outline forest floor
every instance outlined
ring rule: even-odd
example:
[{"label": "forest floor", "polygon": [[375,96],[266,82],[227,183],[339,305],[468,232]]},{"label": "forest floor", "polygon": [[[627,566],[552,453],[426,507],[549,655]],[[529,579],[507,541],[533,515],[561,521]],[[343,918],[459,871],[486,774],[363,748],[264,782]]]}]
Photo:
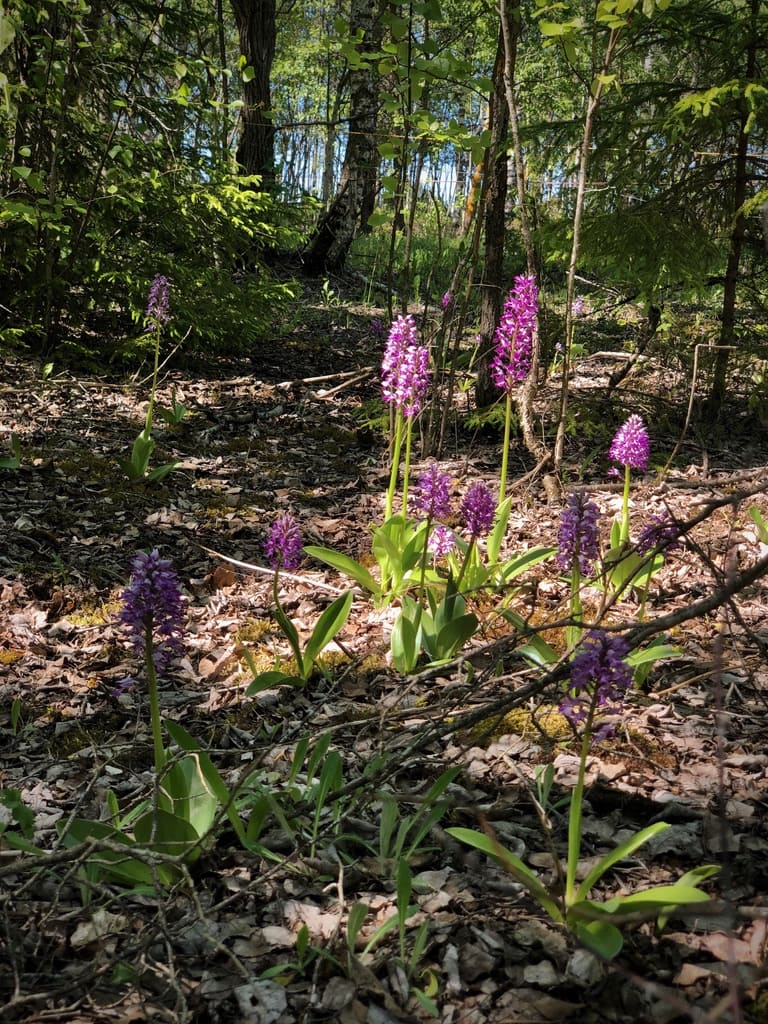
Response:
[{"label": "forest floor", "polygon": [[[710,510],[655,578],[644,618],[671,622],[661,636],[680,649],[629,696],[619,730],[592,750],[583,825],[582,870],[636,829],[661,820],[671,826],[604,877],[595,894],[603,898],[674,880],[701,863],[719,864],[720,874],[704,884],[713,902],[672,916],[663,932],[647,919],[628,923],[624,948],[609,964],[596,959],[546,916],[508,873],[447,835],[447,826],[487,827],[549,883],[554,861],[533,802],[536,769],[555,763],[551,840],[564,854],[567,818],[560,801],[573,785],[578,743],[548,732],[541,710],[558,702],[557,692],[535,692],[536,672],[515,652],[516,636],[479,605],[485,623],[462,660],[403,679],[386,661],[393,614],[357,594],[338,656],[302,689],[278,689],[249,697],[244,648],[269,668],[287,649],[272,615],[272,574],[264,570],[263,540],[278,511],[293,512],[306,541],[364,558],[381,515],[388,476],[385,437],[368,415],[376,403],[382,339],[370,328],[372,310],[316,297],[247,358],[161,372],[160,404],[180,401],[189,411],[179,425],[158,424],[156,461],[179,464],[160,484],[132,484],[119,469],[144,421],[148,381],[75,374],[55,365],[45,380],[32,359],[8,358],[0,383],[0,457],[10,454],[11,432],[20,440],[21,467],[0,470],[0,788],[18,791],[34,814],[33,841],[46,854],[20,853],[0,837],[0,1018],[3,1022],[261,1024],[325,1021],[377,1024],[432,1019],[411,990],[425,991],[445,1023],[768,1022],[768,629],[766,581],[757,579],[696,618],[689,608],[736,581],[768,551],[747,511],[754,504],[768,517],[768,437],[749,416],[744,388],[734,387],[724,426],[705,433],[694,421],[668,473],[660,472],[679,438],[688,398],[686,370],[650,357],[611,395],[605,385],[617,362],[599,354],[581,360],[573,382],[574,430],[567,439],[568,487],[588,485],[606,524],[618,512],[621,494],[606,475],[605,452],[614,431],[631,412],[643,414],[652,434],[653,469],[632,488],[634,524],[668,506],[681,521]],[[124,808],[153,793],[152,746],[143,676],[114,617],[135,553],[155,547],[173,561],[189,601],[186,652],[161,678],[161,711],[198,739],[238,798],[241,814],[267,807],[257,847],[248,851],[225,826],[176,887],[137,892],[88,876],[83,849],[62,852],[60,831],[70,818],[105,819],[110,789]],[[556,543],[559,508],[547,505],[540,479],[511,484],[514,499],[506,541],[509,553]],[[309,558],[280,582],[281,603],[303,638],[345,578]],[[443,464],[461,483],[480,477],[497,487],[500,435],[457,418],[445,448]],[[562,617],[569,588],[550,558],[524,575],[512,607],[540,626]],[[397,914],[396,855],[400,827],[413,876],[413,913],[401,938],[396,926],[363,951],[380,925]],[[340,756],[342,779],[323,803],[317,789],[322,766],[295,754],[326,735]],[[431,809],[429,788],[452,765],[460,770],[442,796],[442,814],[417,836]],[[511,454],[510,480],[523,478],[533,463],[518,441]],[[613,609],[620,622],[635,623],[642,611],[633,593]],[[369,908],[359,934],[348,942],[348,917],[355,903]],[[422,923],[427,922],[425,947],[409,963]],[[554,408],[555,384],[541,398]]]}]

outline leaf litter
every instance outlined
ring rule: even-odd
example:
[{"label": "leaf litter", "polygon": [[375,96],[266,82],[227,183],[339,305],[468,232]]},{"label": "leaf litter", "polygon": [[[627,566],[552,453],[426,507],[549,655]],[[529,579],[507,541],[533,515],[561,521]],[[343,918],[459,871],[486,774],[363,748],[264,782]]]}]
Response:
[{"label": "leaf litter", "polygon": [[[181,723],[209,750],[228,785],[278,793],[301,826],[270,818],[256,853],[244,850],[226,829],[191,868],[188,885],[146,894],[84,884],[63,850],[49,855],[51,871],[41,872],[0,841],[0,1019],[27,1022],[385,1022],[435,1019],[412,997],[399,957],[397,927],[370,943],[398,908],[391,849],[381,851],[381,820],[391,799],[400,816],[418,821],[426,792],[447,766],[458,765],[444,818],[433,823],[411,858],[415,912],[406,923],[406,946],[426,921],[429,938],[417,966],[418,984],[434,991],[441,1022],[768,1020],[765,974],[768,859],[766,717],[766,589],[760,580],[705,617],[683,621],[668,632],[683,656],[661,664],[629,706],[614,739],[597,747],[590,761],[581,876],[628,832],[662,819],[672,825],[604,879],[611,894],[669,882],[697,861],[721,863],[711,908],[675,915],[663,933],[638,921],[620,957],[606,965],[545,919],[514,879],[443,832],[446,823],[476,827],[481,819],[545,880],[556,875],[533,799],[537,769],[553,760],[557,798],[573,783],[576,748],[535,725],[543,700],[532,672],[489,633],[465,660],[403,680],[386,660],[391,618],[358,599],[326,676],[314,677],[304,690],[283,689],[245,698],[249,678],[242,651],[257,649],[271,666],[290,654],[271,617],[271,574],[244,568],[264,565],[262,545],[275,514],[288,510],[301,521],[306,540],[364,557],[372,525],[380,518],[387,478],[385,443],[361,419],[363,404],[377,395],[377,359],[361,315],[352,318],[345,345],[272,346],[240,362],[166,374],[159,399],[175,394],[191,412],[180,425],[158,428],[158,447],[181,466],[158,487],[128,484],[116,467],[146,409],[143,390],[111,379],[39,378],[31,360],[9,359],[0,391],[0,425],[22,441],[22,469],[2,472],[0,576],[0,782],[34,811],[34,842],[57,850],[57,822],[71,815],[104,818],[108,790],[127,806],[152,790],[152,747],[141,680],[132,663],[111,612],[136,550],[158,546],[182,577],[189,600],[187,651],[161,682],[162,714]],[[695,531],[696,557],[671,558],[659,577],[652,614],[670,614],[706,596],[724,577],[727,557],[751,565],[765,548],[742,506],[723,505]],[[718,451],[685,446],[688,463],[660,485],[648,477],[633,490],[633,501],[655,510],[670,501],[681,518],[765,472],[768,447],[749,435]],[[307,811],[312,781],[292,767],[297,744],[329,732],[343,762],[341,817]],[[310,563],[281,581],[281,602],[303,639],[344,581],[327,568]],[[507,541],[515,550],[555,541],[558,518],[534,483],[516,492]],[[495,477],[499,442],[467,435],[446,460],[455,474]],[[519,598],[552,622],[567,596],[566,585],[545,566],[532,571]],[[589,493],[605,513],[617,509],[617,493],[595,476]],[[528,726],[510,728],[504,714],[515,708],[528,711]],[[346,927],[355,904],[368,908],[352,940]],[[567,812],[556,804],[549,812],[560,841]],[[524,452],[514,450],[512,476],[529,470]],[[752,499],[766,510],[767,496],[757,488]],[[721,679],[713,649],[723,649]]]}]

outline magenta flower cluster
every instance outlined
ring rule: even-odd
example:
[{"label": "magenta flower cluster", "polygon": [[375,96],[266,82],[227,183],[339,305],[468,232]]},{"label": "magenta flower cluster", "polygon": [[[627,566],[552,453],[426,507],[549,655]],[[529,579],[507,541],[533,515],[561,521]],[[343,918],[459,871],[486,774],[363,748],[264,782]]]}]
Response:
[{"label": "magenta flower cluster", "polygon": [[475,481],[467,490],[462,501],[460,510],[465,523],[467,533],[473,539],[486,536],[490,531],[495,517],[496,503],[492,494],[483,481]]},{"label": "magenta flower cluster", "polygon": [[277,571],[281,569],[286,569],[290,571],[298,567],[302,554],[302,537],[300,529],[294,517],[289,513],[282,513],[275,521],[270,528],[264,549],[266,557],[271,567]]},{"label": "magenta flower cluster", "polygon": [[397,317],[391,327],[382,363],[382,392],[384,400],[395,405],[405,417],[414,417],[420,412],[429,379],[429,350],[420,344],[418,333],[413,316],[406,315]]},{"label": "magenta flower cluster", "polygon": [[156,670],[162,671],[173,657],[182,653],[185,614],[179,580],[169,559],[160,558],[159,550],[155,549],[149,553],[139,553],[131,562],[132,573],[129,584],[121,595],[123,606],[117,618],[128,634],[136,657],[145,657],[148,639],[152,640],[153,658]]},{"label": "magenta flower cluster", "polygon": [[559,524],[557,562],[564,571],[572,571],[575,565],[582,576],[590,575],[598,556],[599,544],[599,535],[597,523],[599,513],[596,504],[588,499],[583,493],[574,493],[568,496]]},{"label": "magenta flower cluster", "polygon": [[156,275],[150,287],[146,311],[146,319],[150,321],[147,330],[152,331],[158,325],[166,323],[169,318],[169,307],[170,285],[168,279],[163,275]]},{"label": "magenta flower cluster", "polygon": [[636,549],[639,554],[645,554],[653,550],[664,552],[671,552],[680,548],[681,529],[671,517],[669,513],[665,513],[652,516],[638,538]]},{"label": "magenta flower cluster", "polygon": [[[560,712],[577,726],[587,719],[591,708],[614,712],[620,710],[626,693],[632,682],[633,674],[625,659],[629,652],[629,644],[621,636],[613,636],[596,629],[588,634],[580,651],[573,659],[570,668],[570,679],[567,692],[560,705]],[[602,736],[606,735],[606,731],[602,729]]]},{"label": "magenta flower cluster", "polygon": [[412,506],[415,513],[423,515],[427,519],[438,520],[447,518],[450,514],[451,496],[453,481],[449,475],[441,471],[438,463],[432,462],[418,480],[411,498]]},{"label": "magenta flower cluster", "polygon": [[632,414],[619,429],[614,437],[609,452],[609,459],[632,469],[637,469],[643,472],[647,469],[650,455],[650,437],[640,415]]},{"label": "magenta flower cluster", "polygon": [[442,524],[437,524],[430,533],[428,541],[428,551],[437,559],[443,558],[454,551],[457,545],[455,535],[450,528]]},{"label": "magenta flower cluster", "polygon": [[534,335],[538,311],[538,289],[534,277],[520,275],[515,278],[514,285],[506,301],[494,338],[495,351],[490,368],[491,378],[496,386],[507,393],[515,383],[523,382],[530,371]]}]

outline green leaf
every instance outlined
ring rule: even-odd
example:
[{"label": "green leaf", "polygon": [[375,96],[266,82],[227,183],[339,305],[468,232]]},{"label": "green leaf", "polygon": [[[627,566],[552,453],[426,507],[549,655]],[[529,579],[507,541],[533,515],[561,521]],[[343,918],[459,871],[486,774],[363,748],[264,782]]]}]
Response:
[{"label": "green leaf", "polygon": [[447,623],[436,636],[434,656],[439,659],[451,659],[458,653],[476,632],[479,622],[476,616],[471,612]]},{"label": "green leaf", "polygon": [[184,818],[158,807],[149,811],[135,822],[134,834],[138,843],[154,851],[173,856],[185,856],[192,860],[196,859],[200,851],[198,843],[200,836],[194,826]]},{"label": "green leaf", "polygon": [[604,959],[609,960],[616,956],[621,950],[623,946],[623,937],[619,929],[608,921],[595,921],[579,922],[575,928],[576,935],[585,946]]},{"label": "green leaf", "polygon": [[[16,789],[1,789],[0,794],[0,804],[10,811],[14,822],[18,825],[24,837],[30,840],[34,837],[34,827],[35,815],[33,810],[23,801],[20,791]],[[0,834],[3,834],[4,825],[0,822]]]},{"label": "green leaf", "polygon": [[645,648],[633,650],[626,658],[626,662],[632,667],[663,659],[682,657],[682,650],[678,647],[662,643],[657,643]]},{"label": "green leaf", "polygon": [[133,479],[140,479],[145,476],[151,454],[155,446],[155,442],[146,431],[142,430],[134,442],[129,463],[122,460],[123,467],[126,471],[128,476]]},{"label": "green leaf", "polygon": [[157,482],[161,480],[171,472],[176,469],[179,463],[173,462],[156,468],[146,474],[146,480],[152,482]]},{"label": "green leaf", "polygon": [[273,614],[281,629],[287,639],[295,658],[299,675],[306,682],[303,659],[297,630],[278,603],[273,610]]},{"label": "green leaf", "polygon": [[322,613],[305,648],[304,657],[305,668],[313,666],[320,653],[345,625],[351,610],[353,599],[353,592],[349,591],[334,600]]},{"label": "green leaf", "polygon": [[209,791],[215,798],[218,804],[223,808],[227,808],[227,816],[239,838],[243,839],[244,833],[243,826],[234,806],[230,792],[223,779],[206,752],[201,749],[197,741],[179,724],[171,720],[164,720],[165,729],[172,740],[182,749],[195,755],[197,759],[199,770]]},{"label": "green leaf", "polygon": [[[88,862],[100,875],[130,886],[151,886],[154,881],[152,872],[148,865],[131,857],[129,851],[134,845],[133,841],[119,830],[104,822],[92,821],[84,819],[74,819],[68,823],[65,831],[62,822],[57,823],[65,848],[72,848],[91,839],[96,840],[103,840],[126,846],[126,855],[113,851],[96,851],[88,858]],[[170,880],[161,867],[157,872],[161,881]]]},{"label": "green leaf", "polygon": [[605,910],[612,914],[632,913],[648,911],[655,913],[667,907],[668,911],[690,904],[709,901],[711,897],[704,891],[695,887],[678,883],[660,886],[638,892],[626,897],[618,897],[608,901],[602,905]]},{"label": "green leaf", "polygon": [[504,563],[501,574],[506,583],[514,579],[527,569],[545,560],[553,555],[558,550],[554,547],[538,547],[530,550]]},{"label": "green leaf", "polygon": [[487,539],[487,545],[486,545],[488,564],[492,566],[497,564],[500,551],[505,536],[512,503],[512,497],[510,494],[497,508],[492,529]]},{"label": "green leaf", "polygon": [[[720,865],[701,865],[687,872],[678,879],[676,884],[682,886],[692,886],[697,887],[700,882],[704,881],[720,872]],[[669,915],[665,913],[660,913],[657,919],[657,928],[661,931],[665,928]]]},{"label": "green leaf", "polygon": [[[304,680],[297,676],[287,674],[278,670],[256,673],[253,680],[249,685],[246,691],[246,696],[253,696],[270,689],[285,685],[295,687],[302,687],[304,684]],[[249,652],[244,653],[247,661]]]},{"label": "green leaf", "polygon": [[358,562],[343,554],[321,546],[308,545],[304,547],[305,553],[339,570],[354,580],[364,589],[376,597],[380,596],[381,592],[379,585],[374,579],[368,570]]},{"label": "green leaf", "polygon": [[332,737],[330,733],[323,733],[314,744],[306,768],[307,783],[311,782],[315,777],[317,771],[321,764],[324,760],[329,749]]},{"label": "green leaf", "polygon": [[761,542],[768,545],[768,525],[763,518],[759,509],[755,504],[749,507],[749,514],[756,526],[758,531],[758,536]]},{"label": "green leaf", "polygon": [[620,844],[599,861],[586,876],[577,890],[576,901],[584,900],[592,888],[607,870],[623,859],[629,856],[647,842],[652,837],[669,828],[669,824],[665,822],[659,822],[643,829]]},{"label": "green leaf", "polygon": [[[537,633],[532,633],[527,642],[518,649],[518,653],[535,665],[542,667],[556,663],[560,659],[557,651],[552,647]],[[504,609],[501,613],[503,617],[517,628],[521,632],[527,631],[530,627],[520,615],[509,609]]]},{"label": "green leaf", "polygon": [[399,672],[406,674],[412,672],[416,665],[420,650],[420,644],[421,628],[416,626],[402,610],[394,625],[390,641],[393,663]]},{"label": "green leaf", "polygon": [[448,834],[500,861],[513,877],[523,885],[555,922],[562,923],[563,915],[557,902],[537,877],[517,856],[483,833],[460,827],[453,827],[446,830]]}]

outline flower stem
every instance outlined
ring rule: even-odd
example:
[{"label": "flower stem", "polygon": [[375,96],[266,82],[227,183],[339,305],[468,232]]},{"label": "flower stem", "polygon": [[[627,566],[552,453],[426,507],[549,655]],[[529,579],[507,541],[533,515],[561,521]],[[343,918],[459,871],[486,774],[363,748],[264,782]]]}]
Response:
[{"label": "flower stem", "polygon": [[465,574],[467,568],[474,553],[476,543],[476,539],[475,535],[472,535],[469,542],[464,561],[461,568],[456,584],[456,591],[460,591],[460,586]]},{"label": "flower stem", "polygon": [[406,438],[405,455],[403,472],[402,495],[402,511],[404,516],[407,515],[410,474],[411,451],[413,427],[413,416],[407,417],[406,432]]},{"label": "flower stem", "polygon": [[625,464],[625,474],[623,496],[620,542],[622,546],[628,544],[629,540],[629,503],[630,481],[630,468],[629,464]]},{"label": "flower stem", "polygon": [[149,402],[146,415],[145,424],[145,434],[148,439],[151,431],[153,420],[153,413],[159,369],[159,359],[161,335],[161,331],[159,323],[155,323],[155,340],[154,363],[152,382]]},{"label": "flower stem", "polygon": [[403,417],[402,412],[398,407],[395,414],[395,420],[390,479],[389,485],[386,496],[385,512],[384,521],[386,522],[393,515],[394,497],[399,469],[402,440]]},{"label": "flower stem", "polygon": [[157,677],[154,661],[153,650],[153,625],[151,621],[146,627],[145,660],[147,676],[148,689],[155,764],[156,773],[159,776],[165,767],[166,759],[162,736],[162,729],[160,716]]},{"label": "flower stem", "polygon": [[566,911],[575,902],[576,876],[580,853],[581,841],[583,800],[587,758],[591,739],[592,725],[596,707],[597,697],[596,692],[593,696],[582,737],[577,783],[571,796],[569,812],[568,841],[565,900]]},{"label": "flower stem", "polygon": [[[576,619],[581,623],[583,610],[580,595],[581,575],[578,560],[576,557],[573,564],[571,579],[570,608],[570,615],[571,619]],[[566,636],[567,646],[569,650],[575,648],[581,638],[582,629],[581,625],[572,625],[567,627],[566,632]]]},{"label": "flower stem", "polygon": [[510,442],[512,408],[511,407],[511,396],[508,389],[506,393],[505,410],[505,420],[500,477],[500,486],[498,503],[499,507],[505,500],[508,468],[509,440]]}]

